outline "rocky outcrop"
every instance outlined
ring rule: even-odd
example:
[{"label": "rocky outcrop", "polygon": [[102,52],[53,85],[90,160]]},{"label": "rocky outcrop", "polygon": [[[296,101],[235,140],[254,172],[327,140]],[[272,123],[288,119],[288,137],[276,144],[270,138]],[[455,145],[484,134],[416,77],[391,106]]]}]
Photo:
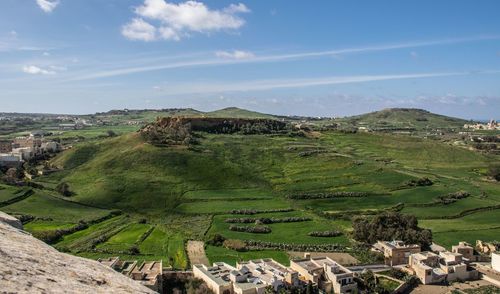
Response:
[{"label": "rocky outcrop", "polygon": [[[0,219],[0,293],[155,293],[139,283],[95,261],[58,252],[53,248],[16,227],[18,223],[14,223],[1,212]],[[12,222],[15,226],[10,225]]]},{"label": "rocky outcrop", "polygon": [[281,121],[270,119],[253,119],[231,118],[216,118],[194,117],[162,117],[141,129],[140,132],[147,141],[157,144],[168,145],[188,144],[193,142],[193,132],[203,132],[217,134],[232,134],[236,133],[243,134],[270,134],[284,131],[289,127],[287,123]]},{"label": "rocky outcrop", "polygon": [[22,230],[23,228],[21,221],[16,218],[5,213],[0,211],[0,222],[2,222],[7,224],[15,228]]}]

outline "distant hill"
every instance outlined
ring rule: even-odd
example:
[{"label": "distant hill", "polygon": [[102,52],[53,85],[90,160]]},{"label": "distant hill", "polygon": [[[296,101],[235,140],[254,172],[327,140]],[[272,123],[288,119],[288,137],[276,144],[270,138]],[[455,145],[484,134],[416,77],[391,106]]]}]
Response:
[{"label": "distant hill", "polygon": [[360,127],[363,126],[377,130],[378,129],[395,129],[399,128],[404,129],[440,129],[459,128],[469,121],[466,120],[437,114],[421,109],[405,108],[390,108],[382,110],[360,115],[339,119],[339,121],[349,125]]},{"label": "distant hill", "polygon": [[236,118],[276,118],[276,116],[270,114],[266,114],[258,112],[248,110],[235,107],[227,107],[229,108],[225,108],[218,110],[204,113],[205,116],[213,117]]}]

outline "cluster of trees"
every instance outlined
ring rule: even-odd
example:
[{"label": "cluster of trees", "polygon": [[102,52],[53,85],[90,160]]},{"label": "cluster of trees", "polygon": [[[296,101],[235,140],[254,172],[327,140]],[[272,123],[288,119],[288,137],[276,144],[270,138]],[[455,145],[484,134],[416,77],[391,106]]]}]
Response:
[{"label": "cluster of trees", "polygon": [[140,132],[145,140],[154,144],[161,145],[181,145],[179,144],[190,145],[198,143],[193,132],[202,132],[220,134],[232,134],[236,133],[245,134],[268,134],[285,132],[291,128],[287,123],[281,121],[268,119],[207,118],[185,117],[164,117],[158,119],[154,122],[145,126]]},{"label": "cluster of trees", "polygon": [[285,251],[291,251],[314,252],[338,252],[344,250],[345,248],[343,245],[331,243],[327,244],[299,244],[279,243],[271,242],[256,240],[245,240],[247,250],[248,249],[261,250],[265,249],[269,249]]},{"label": "cluster of trees", "polygon": [[341,236],[342,234],[342,232],[333,230],[335,231],[313,231],[307,234],[310,236],[315,237],[334,237]]},{"label": "cluster of trees", "polygon": [[230,214],[247,215],[253,215],[261,213],[265,213],[284,212],[289,212],[294,210],[290,208],[284,208],[282,209],[272,209],[266,210],[246,209],[238,209],[229,211]]},{"label": "cluster of trees", "polygon": [[266,226],[258,225],[260,226],[243,226],[231,225],[228,230],[240,232],[255,233],[264,234],[271,233],[272,231],[270,227]]},{"label": "cluster of trees", "polygon": [[429,186],[433,185],[433,183],[429,178],[425,177],[417,179],[416,180],[414,179],[411,180],[406,182],[405,185],[406,186],[412,187],[419,186]]},{"label": "cluster of trees", "polygon": [[385,212],[372,218],[358,217],[353,220],[353,238],[358,241],[363,243],[372,244],[380,240],[401,240],[409,244],[419,244],[424,250],[429,248],[432,243],[432,234],[430,230],[418,227],[418,222],[415,216],[411,215],[406,215],[396,212]]},{"label": "cluster of trees", "polygon": [[369,193],[365,192],[356,192],[342,191],[338,191],[340,192],[336,192],[314,193],[304,193],[287,195],[287,198],[292,199],[324,199],[328,198],[347,197],[364,197],[369,196]]},{"label": "cluster of trees", "polygon": [[269,218],[229,218],[224,221],[227,223],[254,223],[267,224],[280,223],[299,222],[310,221],[311,219],[312,218],[304,217],[290,217],[278,218],[273,217]]}]

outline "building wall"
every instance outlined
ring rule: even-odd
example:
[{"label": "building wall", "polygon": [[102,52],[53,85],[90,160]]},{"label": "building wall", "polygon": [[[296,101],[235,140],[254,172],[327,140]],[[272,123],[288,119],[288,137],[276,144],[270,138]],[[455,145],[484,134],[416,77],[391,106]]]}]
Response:
[{"label": "building wall", "polygon": [[212,291],[216,294],[233,294],[233,290],[231,284],[224,285],[220,285],[213,280],[203,272],[200,270],[195,266],[193,266],[193,273],[194,277],[203,280]]},{"label": "building wall", "polygon": [[492,260],[491,262],[493,270],[500,272],[500,254],[496,253],[492,253]]}]

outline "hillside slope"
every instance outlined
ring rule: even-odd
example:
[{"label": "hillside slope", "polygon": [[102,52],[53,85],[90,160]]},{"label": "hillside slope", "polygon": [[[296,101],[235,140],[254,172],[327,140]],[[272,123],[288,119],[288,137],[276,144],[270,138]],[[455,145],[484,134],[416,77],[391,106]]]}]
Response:
[{"label": "hillside slope", "polygon": [[402,108],[391,108],[360,115],[348,117],[339,120],[356,126],[368,126],[375,129],[394,128],[436,129],[437,128],[461,128],[467,121],[463,119],[450,117],[433,113],[422,109]]},{"label": "hillside slope", "polygon": [[26,233],[7,224],[0,220],[0,246],[1,250],[0,275],[0,288],[2,293],[65,293],[69,292],[76,293],[154,293],[154,292],[134,281],[95,261],[60,253],[52,247]]}]

